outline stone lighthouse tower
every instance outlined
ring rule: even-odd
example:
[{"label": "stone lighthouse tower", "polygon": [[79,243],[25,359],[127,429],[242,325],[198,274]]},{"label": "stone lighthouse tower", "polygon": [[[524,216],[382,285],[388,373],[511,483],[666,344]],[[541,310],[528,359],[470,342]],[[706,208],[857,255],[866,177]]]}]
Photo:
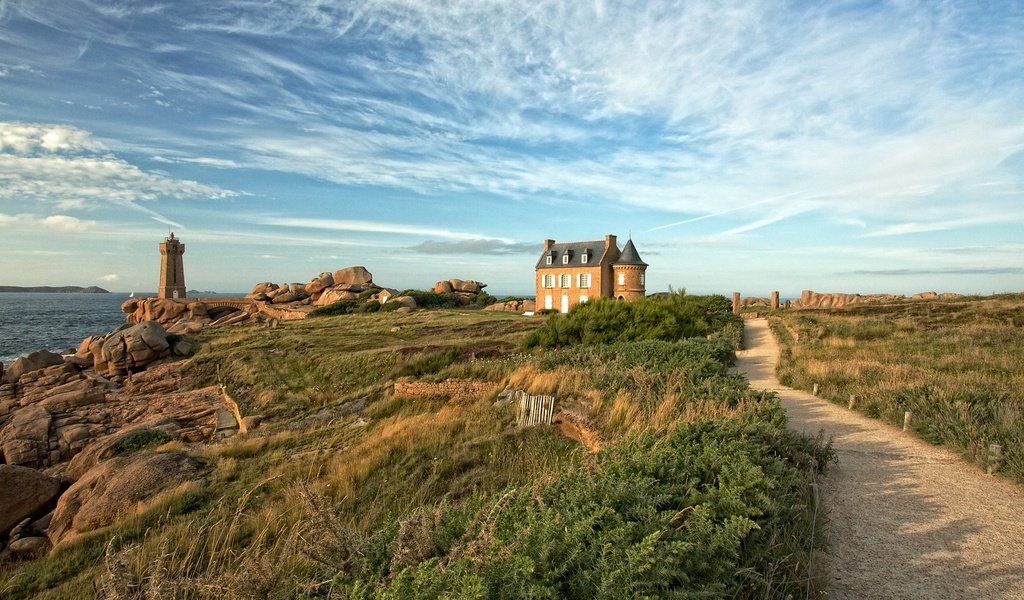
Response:
[{"label": "stone lighthouse tower", "polygon": [[616,299],[628,301],[644,297],[646,293],[646,287],[645,274],[648,264],[642,261],[631,239],[629,239],[618,259],[612,264],[612,268],[614,281],[613,294]]},{"label": "stone lighthouse tower", "polygon": [[158,298],[186,298],[186,290],[184,278],[183,257],[185,246],[171,233],[159,246],[161,257],[160,279],[157,294]]}]

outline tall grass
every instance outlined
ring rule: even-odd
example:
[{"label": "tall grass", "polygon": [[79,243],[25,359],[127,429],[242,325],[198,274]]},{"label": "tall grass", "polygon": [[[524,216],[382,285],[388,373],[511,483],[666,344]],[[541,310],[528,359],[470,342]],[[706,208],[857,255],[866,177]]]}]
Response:
[{"label": "tall grass", "polygon": [[845,404],[851,394],[858,397],[858,410],[899,426],[905,411],[913,411],[912,429],[925,440],[954,449],[982,467],[989,463],[988,444],[1002,444],[1004,457],[1002,473],[1024,483],[1024,362],[1024,295],[1009,295],[996,298],[977,298],[948,302],[912,302],[850,310],[787,312],[779,313],[773,325],[784,347],[778,374],[783,383],[808,390],[817,382],[824,397]]}]

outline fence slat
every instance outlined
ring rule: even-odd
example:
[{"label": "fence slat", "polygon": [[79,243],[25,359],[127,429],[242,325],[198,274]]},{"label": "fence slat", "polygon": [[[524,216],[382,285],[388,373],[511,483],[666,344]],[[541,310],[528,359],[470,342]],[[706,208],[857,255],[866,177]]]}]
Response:
[{"label": "fence slat", "polygon": [[538,425],[550,425],[553,418],[555,400],[554,396],[546,395],[532,396],[525,392],[521,391],[516,391],[512,397],[518,400],[519,412],[517,420],[518,426],[523,427]]}]

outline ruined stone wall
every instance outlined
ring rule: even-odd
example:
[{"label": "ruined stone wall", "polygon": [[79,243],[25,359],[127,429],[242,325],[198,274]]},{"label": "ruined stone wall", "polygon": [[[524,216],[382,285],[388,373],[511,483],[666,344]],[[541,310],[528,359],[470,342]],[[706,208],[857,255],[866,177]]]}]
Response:
[{"label": "ruined stone wall", "polygon": [[393,392],[394,398],[409,399],[419,399],[431,397],[446,397],[456,401],[471,401],[494,392],[499,385],[491,382],[469,379],[447,379],[442,382],[435,383],[419,381],[412,381],[406,378],[402,378],[395,382]]}]

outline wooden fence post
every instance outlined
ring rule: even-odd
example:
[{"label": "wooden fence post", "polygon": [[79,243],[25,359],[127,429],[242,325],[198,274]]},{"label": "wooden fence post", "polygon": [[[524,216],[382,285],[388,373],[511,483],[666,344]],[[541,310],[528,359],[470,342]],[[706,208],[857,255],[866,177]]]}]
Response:
[{"label": "wooden fence post", "polygon": [[987,471],[990,476],[1000,469],[1003,458],[1002,446],[998,444],[989,444],[989,454],[988,467]]},{"label": "wooden fence post", "polygon": [[906,411],[904,415],[903,431],[906,432],[910,430],[912,417],[912,411]]},{"label": "wooden fence post", "polygon": [[820,389],[820,387],[818,383],[814,383],[812,393],[814,396],[818,396]]},{"label": "wooden fence post", "polygon": [[854,410],[857,402],[857,396],[855,395],[850,395],[848,406],[849,411],[850,410]]}]

